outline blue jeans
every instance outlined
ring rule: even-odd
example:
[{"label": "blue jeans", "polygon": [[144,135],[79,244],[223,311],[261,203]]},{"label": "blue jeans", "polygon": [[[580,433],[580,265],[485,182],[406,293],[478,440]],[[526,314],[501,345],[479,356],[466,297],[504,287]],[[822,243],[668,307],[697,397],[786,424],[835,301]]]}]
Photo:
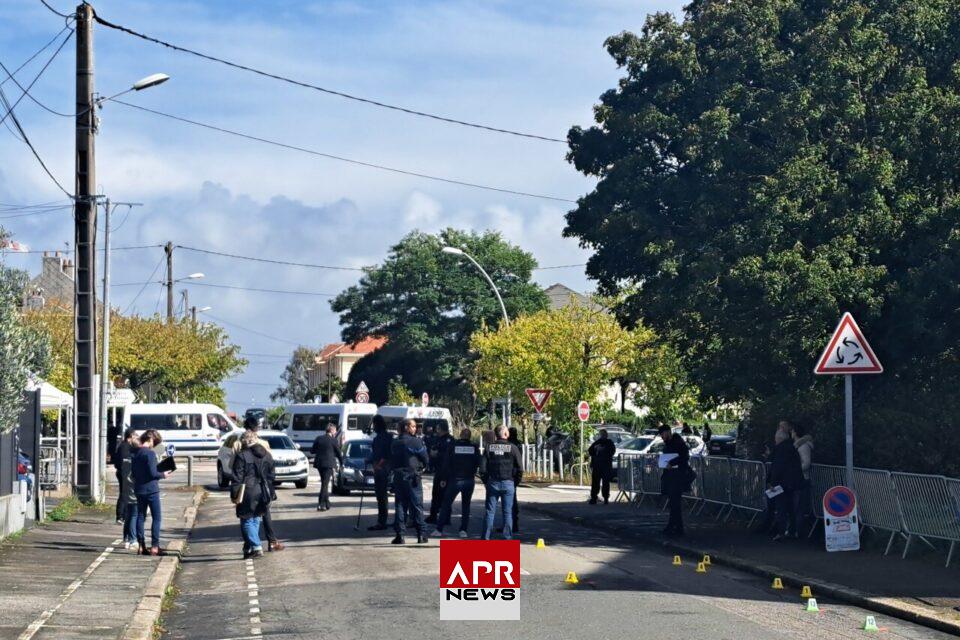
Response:
[{"label": "blue jeans", "polygon": [[147,509],[149,508],[151,515],[151,547],[160,547],[161,513],[161,504],[159,492],[143,495],[137,495],[137,520],[136,531],[137,539],[141,545],[145,545],[145,536],[144,529]]},{"label": "blue jeans", "polygon": [[135,542],[138,540],[137,533],[138,505],[136,501],[129,501],[124,506],[122,514],[124,519],[123,534],[124,542]]},{"label": "blue jeans", "polygon": [[422,481],[412,473],[394,472],[393,483],[395,495],[395,510],[394,529],[397,535],[402,536],[406,527],[407,516],[413,519],[418,536],[423,535],[424,529]]},{"label": "blue jeans", "polygon": [[460,531],[468,531],[469,525],[471,500],[475,487],[475,482],[473,478],[467,479],[455,479],[448,481],[439,514],[437,531],[441,531],[444,526],[450,525],[453,503],[458,493],[461,495],[462,505]]},{"label": "blue jeans", "polygon": [[503,532],[504,539],[511,539],[513,531],[512,513],[515,494],[515,486],[512,480],[499,480],[486,482],[486,498],[485,505],[486,509],[483,536],[483,540],[489,540],[492,533],[495,518],[495,514],[498,500],[500,501],[502,510],[504,527]]},{"label": "blue jeans", "polygon": [[240,528],[241,526],[241,533],[244,543],[244,552],[247,552],[262,549],[262,543],[259,534],[261,523],[261,516],[241,519]]}]

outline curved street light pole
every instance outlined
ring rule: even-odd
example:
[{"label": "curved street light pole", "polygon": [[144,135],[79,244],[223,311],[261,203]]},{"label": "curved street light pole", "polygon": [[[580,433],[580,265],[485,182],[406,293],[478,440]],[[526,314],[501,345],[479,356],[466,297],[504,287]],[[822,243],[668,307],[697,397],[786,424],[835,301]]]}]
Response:
[{"label": "curved street light pole", "polygon": [[[505,326],[510,327],[510,321],[500,292],[493,280],[476,259],[466,252],[459,248],[447,246],[449,247],[443,247],[442,252],[447,254],[466,257],[477,269],[482,275],[490,286],[493,291],[500,306]],[[508,388],[506,399],[506,407],[504,423],[509,429],[511,425],[512,393]]]}]

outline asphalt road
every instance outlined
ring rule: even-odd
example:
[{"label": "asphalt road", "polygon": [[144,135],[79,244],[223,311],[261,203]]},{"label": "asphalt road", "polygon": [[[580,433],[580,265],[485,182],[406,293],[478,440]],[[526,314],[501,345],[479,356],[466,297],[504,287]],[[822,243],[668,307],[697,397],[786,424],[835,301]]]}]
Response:
[{"label": "asphalt road", "polygon": [[[283,487],[273,509],[274,521],[287,549],[253,561],[242,561],[239,525],[226,492],[214,488],[212,468],[205,467],[198,475],[211,491],[201,510],[177,583],[179,594],[172,609],[164,615],[165,638],[198,640],[432,638],[559,639],[696,638],[754,640],[777,638],[858,638],[876,636],[859,630],[868,611],[820,599],[820,613],[808,613],[795,592],[776,592],[758,578],[726,568],[712,567],[707,574],[696,574],[694,565],[672,566],[670,556],[617,538],[527,512],[523,513],[521,621],[461,622],[439,621],[439,544],[390,546],[391,533],[365,531],[375,518],[368,495],[360,532],[353,531],[360,496],[334,497],[332,511],[316,513],[316,478],[305,491]],[[878,616],[883,638],[937,639],[951,637],[925,628]],[[479,531],[483,489],[474,498],[472,531]],[[575,586],[563,584],[567,572],[576,571],[582,582]],[[547,549],[534,548],[537,537],[546,539]],[[521,489],[522,496],[550,490]]]}]

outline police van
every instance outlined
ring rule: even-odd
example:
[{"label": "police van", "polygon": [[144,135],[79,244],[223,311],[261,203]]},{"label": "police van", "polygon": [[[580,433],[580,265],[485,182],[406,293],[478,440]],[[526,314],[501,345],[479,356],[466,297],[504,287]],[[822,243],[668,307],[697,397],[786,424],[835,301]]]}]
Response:
[{"label": "police van", "polygon": [[174,403],[160,404],[148,403],[138,404],[127,405],[124,415],[123,422],[125,428],[130,427],[136,430],[138,435],[149,428],[159,431],[165,445],[173,444],[177,454],[217,453],[222,435],[237,429],[237,425],[231,420],[221,408],[213,404],[191,403]]},{"label": "police van", "polygon": [[338,431],[337,436],[341,446],[349,441],[368,437],[371,429],[372,418],[377,412],[376,404],[346,402],[348,403],[311,403],[286,405],[282,416],[275,422],[272,428],[284,432],[308,454],[311,446],[316,437],[324,433],[328,423],[336,424]]},{"label": "police van", "polygon": [[377,410],[377,414],[383,416],[388,430],[395,433],[399,424],[409,419],[415,420],[423,434],[435,433],[440,424],[445,424],[452,433],[453,424],[449,409],[440,407],[406,406],[396,406],[384,405]]}]

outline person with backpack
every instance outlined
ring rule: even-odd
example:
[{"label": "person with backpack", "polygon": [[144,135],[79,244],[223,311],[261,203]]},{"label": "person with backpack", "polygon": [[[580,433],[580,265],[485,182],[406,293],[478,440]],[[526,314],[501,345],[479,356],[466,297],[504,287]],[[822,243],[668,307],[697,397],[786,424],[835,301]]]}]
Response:
[{"label": "person with backpack", "polygon": [[268,510],[270,502],[276,499],[274,487],[275,475],[273,460],[269,453],[260,443],[256,432],[246,431],[241,438],[242,448],[239,454],[235,456],[232,472],[231,498],[236,506],[236,515],[240,520],[244,559],[263,556],[263,550],[259,532],[262,518]]}]

